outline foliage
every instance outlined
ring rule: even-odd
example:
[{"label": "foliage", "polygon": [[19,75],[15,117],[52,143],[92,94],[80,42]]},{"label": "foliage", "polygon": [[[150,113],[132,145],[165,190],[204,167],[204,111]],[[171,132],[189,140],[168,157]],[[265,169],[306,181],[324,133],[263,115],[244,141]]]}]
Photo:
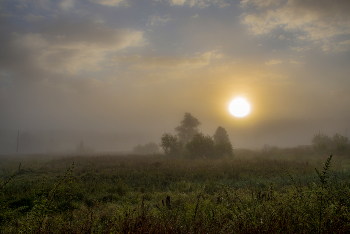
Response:
[{"label": "foliage", "polygon": [[[16,214],[17,210],[11,209],[8,204],[8,203],[1,200],[0,207],[0,224],[7,224],[12,218],[15,214]],[[3,181],[1,186],[0,187],[0,191],[1,193],[3,189],[16,175],[17,174],[13,174],[13,175],[9,177],[4,181]],[[1,233],[1,229],[0,227],[0,231]]]},{"label": "foliage", "polygon": [[341,154],[346,152],[349,147],[348,142],[349,142],[349,138],[345,136],[343,136],[338,133],[335,134],[332,138],[325,134],[321,133],[319,133],[314,136],[312,140],[313,146],[315,151],[317,152],[336,151],[336,152]]},{"label": "foliage", "polygon": [[184,119],[180,122],[182,124],[181,125],[175,128],[175,129],[180,140],[182,142],[185,144],[186,144],[191,140],[194,135],[198,133],[198,129],[197,127],[201,124],[197,118],[193,117],[190,113],[186,112],[184,115]]},{"label": "foliage", "polygon": [[333,148],[335,148],[338,153],[345,153],[348,148],[349,137],[343,136],[338,133],[337,133],[333,136],[332,140],[333,144]]},{"label": "foliage", "polygon": [[228,134],[225,128],[224,128],[220,126],[219,126],[216,131],[213,137],[215,144],[225,143],[230,142]]},{"label": "foliage", "polygon": [[312,140],[313,146],[316,151],[324,151],[331,147],[331,139],[328,135],[321,133],[319,133],[314,136]]},{"label": "foliage", "polygon": [[[7,233],[349,233],[350,211],[350,172],[347,166],[350,162],[349,158],[338,156],[317,159],[312,155],[293,155],[293,151],[280,149],[280,156],[275,158],[261,156],[261,152],[236,150],[236,157],[212,160],[173,158],[152,155],[146,156],[83,156],[47,158],[35,158],[34,156],[1,158],[2,166],[7,168],[10,172],[0,171],[0,178],[7,183],[1,190],[0,203],[0,233]],[[20,174],[7,181],[12,171],[17,171],[19,159],[26,174]],[[316,174],[314,168],[324,167]],[[70,163],[74,161],[74,172]]]},{"label": "foliage", "polygon": [[137,154],[151,154],[158,153],[159,151],[159,147],[156,143],[152,142],[148,143],[144,145],[141,145],[139,144],[133,148],[133,152]]},{"label": "foliage", "polygon": [[202,133],[196,133],[191,140],[187,143],[186,148],[188,150],[190,158],[208,158],[213,157],[214,153],[214,141],[210,136],[206,136]]},{"label": "foliage", "polygon": [[234,156],[232,144],[229,142],[225,142],[221,143],[215,144],[215,157],[219,158],[224,157],[230,157]]},{"label": "foliage", "polygon": [[226,156],[230,157],[233,156],[233,148],[228,135],[227,131],[223,127],[219,126],[216,131],[213,137],[215,145],[215,157],[222,157]]},{"label": "foliage", "polygon": [[179,140],[177,136],[174,136],[168,133],[165,133],[161,138],[161,143],[160,145],[163,149],[166,155],[171,155],[171,156],[175,155],[179,155],[181,152],[183,147],[183,143]]},{"label": "foliage", "polygon": [[330,163],[333,156],[334,155],[330,155],[330,156],[325,163],[324,168],[323,166],[323,171],[321,172],[320,173],[316,167],[315,169],[317,173],[319,178],[322,185],[326,185],[326,179],[327,179],[329,175]]}]

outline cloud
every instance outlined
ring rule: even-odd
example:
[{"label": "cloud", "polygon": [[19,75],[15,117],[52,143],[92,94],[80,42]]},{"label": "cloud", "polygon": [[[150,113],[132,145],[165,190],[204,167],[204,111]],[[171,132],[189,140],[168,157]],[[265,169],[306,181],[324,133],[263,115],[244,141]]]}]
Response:
[{"label": "cloud", "polygon": [[45,11],[57,11],[57,9],[69,10],[69,9],[73,8],[75,4],[74,1],[76,0],[56,0],[58,1],[47,0],[0,0],[0,16],[7,16],[16,17],[21,15],[23,16],[26,14],[30,14],[31,10],[36,16],[38,12],[43,13],[43,9]]},{"label": "cloud", "polygon": [[12,34],[6,43],[8,47],[0,60],[0,68],[2,61],[12,64],[11,66],[28,66],[32,70],[36,68],[52,72],[75,74],[79,74],[81,70],[88,71],[97,71],[102,69],[104,62],[107,62],[107,55],[129,47],[136,47],[144,45],[143,32],[126,29],[115,29],[91,22],[82,22],[78,23],[66,22],[60,22],[55,25],[53,25],[39,33]]},{"label": "cloud", "polygon": [[99,4],[107,6],[113,6],[117,7],[121,5],[127,5],[127,1],[125,0],[88,0],[91,2],[97,4]]},{"label": "cloud", "polygon": [[290,62],[291,64],[295,65],[300,66],[304,64],[303,62],[297,61],[291,59]]},{"label": "cloud", "polygon": [[323,45],[322,49],[326,51],[339,52],[345,52],[350,50],[350,40],[346,40],[338,43],[330,43]]},{"label": "cloud", "polygon": [[282,63],[282,61],[280,60],[271,60],[267,62],[264,64],[269,66],[272,65],[276,65]]},{"label": "cloud", "polygon": [[64,10],[68,10],[74,7],[74,3],[75,4],[74,0],[62,0],[59,5],[60,5],[60,7]]},{"label": "cloud", "polygon": [[199,68],[205,66],[209,64],[211,59],[219,59],[224,56],[215,52],[217,51],[211,51],[200,55],[196,57],[161,57],[163,56],[155,57],[146,57],[138,55],[118,57],[115,57],[114,60],[119,63],[130,64],[129,69],[139,69],[144,70],[161,68],[166,69],[190,69]]},{"label": "cloud", "polygon": [[350,40],[344,40],[346,41],[339,42],[337,48],[338,51],[348,51],[350,48]]},{"label": "cloud", "polygon": [[289,32],[295,33],[299,40],[324,45],[321,47],[323,51],[335,49],[338,42],[336,37],[350,34],[350,1],[342,0],[335,0],[331,1],[325,0],[290,0],[286,1],[272,0],[268,1],[258,0],[244,0],[239,4],[247,11],[241,15],[242,23],[248,27],[250,32],[254,35],[265,34],[269,34],[280,28]]},{"label": "cloud", "polygon": [[47,17],[40,15],[29,14],[23,17],[25,18],[25,19],[30,22],[36,22],[44,19]]},{"label": "cloud", "polygon": [[184,5],[186,1],[187,0],[170,0],[171,4],[176,5]]},{"label": "cloud", "polygon": [[169,15],[164,16],[163,18],[159,16],[155,15],[152,16],[150,16],[149,19],[149,23],[146,25],[150,25],[152,26],[160,24],[164,24],[172,19],[170,17]]},{"label": "cloud", "polygon": [[304,51],[310,50],[312,48],[310,46],[306,46],[302,47],[296,46],[298,47],[290,47],[291,50],[294,50],[299,52]]},{"label": "cloud", "polygon": [[242,0],[240,3],[240,7],[245,8],[249,7],[250,6],[255,6],[259,8],[259,9],[271,6],[275,6],[280,4],[283,1],[281,0]]},{"label": "cloud", "polygon": [[[225,7],[231,5],[227,3],[226,4],[225,0],[169,0],[170,4],[173,5],[180,5],[182,6],[186,5],[192,7],[206,8],[207,7],[211,5],[214,5],[220,7]],[[156,0],[154,1],[158,1],[160,0]]]}]

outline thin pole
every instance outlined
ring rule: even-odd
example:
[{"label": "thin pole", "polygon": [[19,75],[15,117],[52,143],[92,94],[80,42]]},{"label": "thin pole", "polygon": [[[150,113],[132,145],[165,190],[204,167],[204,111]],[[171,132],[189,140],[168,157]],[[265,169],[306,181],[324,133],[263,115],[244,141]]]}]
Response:
[{"label": "thin pole", "polygon": [[17,144],[16,153],[18,154],[19,138],[19,129],[18,131],[17,140]]}]

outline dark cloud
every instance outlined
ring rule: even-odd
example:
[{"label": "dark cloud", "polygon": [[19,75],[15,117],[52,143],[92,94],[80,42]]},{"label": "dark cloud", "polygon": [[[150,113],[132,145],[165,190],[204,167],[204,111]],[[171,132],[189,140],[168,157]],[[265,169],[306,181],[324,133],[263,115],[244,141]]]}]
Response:
[{"label": "dark cloud", "polygon": [[349,11],[350,13],[350,2],[346,0],[334,0],[330,1],[326,0],[293,0],[295,1],[290,1],[291,6],[295,9],[292,9],[296,12],[298,11],[303,13],[314,12],[319,15],[322,16],[328,16],[350,18]]},{"label": "dark cloud", "polygon": [[101,66],[100,62],[104,61],[107,53],[112,53],[131,46],[142,46],[144,42],[142,32],[133,30],[108,28],[102,24],[95,23],[90,21],[80,22],[59,21],[43,29],[37,33],[18,33],[14,32],[5,34],[0,38],[2,45],[0,49],[1,53],[0,58],[0,67],[5,70],[9,70],[33,78],[42,78],[47,71],[58,72],[78,73],[82,70],[100,70]]},{"label": "dark cloud", "polygon": [[107,47],[112,50],[115,49],[120,49],[127,46],[133,46],[142,45],[143,41],[142,32],[132,30],[124,29],[115,29],[107,27],[102,23],[98,23],[85,19],[75,21],[61,20],[50,25],[41,30],[42,35],[48,35],[51,37],[49,39],[51,43],[58,44],[62,44],[63,47],[69,47],[70,44],[75,45],[80,44],[95,45],[101,47]]}]

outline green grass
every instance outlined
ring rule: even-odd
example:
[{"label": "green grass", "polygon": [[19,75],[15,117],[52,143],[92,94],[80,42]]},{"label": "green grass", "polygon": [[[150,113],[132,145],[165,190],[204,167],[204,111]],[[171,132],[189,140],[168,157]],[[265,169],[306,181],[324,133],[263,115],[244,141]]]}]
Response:
[{"label": "green grass", "polygon": [[[349,169],[350,158],[343,156],[330,157],[313,155],[309,152],[303,154],[292,150],[281,150],[274,155],[262,155],[255,151],[236,150],[235,157],[215,160],[195,160],[168,158],[162,155],[136,156],[80,156],[50,157],[42,155],[32,156],[0,156],[0,233],[331,233],[344,233],[350,231],[350,173]],[[21,162],[21,171],[17,170]]]}]

